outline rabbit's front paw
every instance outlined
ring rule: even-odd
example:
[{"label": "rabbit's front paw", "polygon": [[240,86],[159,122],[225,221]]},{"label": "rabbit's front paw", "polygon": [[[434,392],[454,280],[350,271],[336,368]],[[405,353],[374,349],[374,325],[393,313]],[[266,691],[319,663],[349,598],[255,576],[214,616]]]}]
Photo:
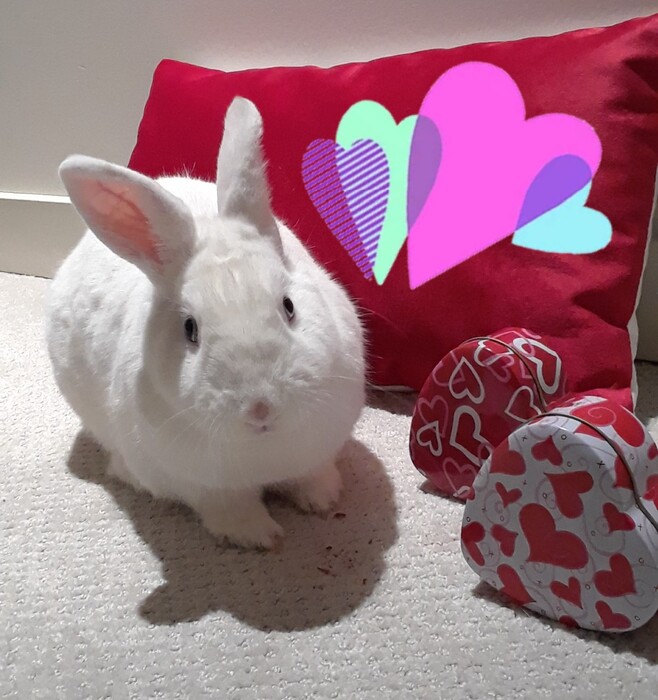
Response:
[{"label": "rabbit's front paw", "polygon": [[333,460],[320,469],[302,478],[289,483],[284,490],[297,506],[305,512],[311,512],[325,514],[332,510],[337,504],[341,494],[343,485],[341,475]]},{"label": "rabbit's front paw", "polygon": [[219,539],[228,540],[231,544],[248,549],[275,549],[281,544],[284,533],[282,528],[270,515],[259,494],[246,492],[239,494],[235,494],[229,498],[218,498],[214,503],[206,503],[199,510],[204,525],[210,533]]},{"label": "rabbit's front paw", "polygon": [[121,454],[116,451],[111,451],[110,460],[107,470],[109,476],[122,482],[132,487],[137,491],[143,491],[145,490],[141,483],[134,477],[127,467]]}]

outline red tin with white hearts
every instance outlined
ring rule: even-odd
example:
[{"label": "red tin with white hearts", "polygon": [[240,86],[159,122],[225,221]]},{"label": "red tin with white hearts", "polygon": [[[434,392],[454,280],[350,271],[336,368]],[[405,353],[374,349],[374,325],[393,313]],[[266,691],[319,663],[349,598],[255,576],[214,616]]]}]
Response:
[{"label": "red tin with white hearts", "polygon": [[461,536],[463,553],[469,565],[484,580],[530,610],[573,626],[608,632],[628,631],[644,625],[658,611],[658,449],[647,430],[631,412],[613,402],[597,397],[587,397],[552,406],[549,413],[528,422],[497,447],[475,480],[472,493],[466,505]]},{"label": "red tin with white hearts", "polygon": [[467,497],[478,472],[495,447],[525,421],[544,412],[547,405],[564,395],[565,381],[560,358],[539,336],[525,329],[509,328],[489,336],[468,340],[446,355],[436,366],[421,390],[413,413],[410,436],[410,453],[413,464],[439,491],[462,500]]}]

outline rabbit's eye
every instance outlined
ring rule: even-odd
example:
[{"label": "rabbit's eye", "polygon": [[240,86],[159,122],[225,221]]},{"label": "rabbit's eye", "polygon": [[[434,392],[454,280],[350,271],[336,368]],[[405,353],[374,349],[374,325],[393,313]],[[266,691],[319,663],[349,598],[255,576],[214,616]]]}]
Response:
[{"label": "rabbit's eye", "polygon": [[294,316],[294,307],[293,303],[289,297],[284,296],[283,300],[283,304],[288,320],[291,321]]},{"label": "rabbit's eye", "polygon": [[188,341],[194,344],[198,344],[198,328],[196,320],[190,316],[185,319],[184,326],[186,336]]}]

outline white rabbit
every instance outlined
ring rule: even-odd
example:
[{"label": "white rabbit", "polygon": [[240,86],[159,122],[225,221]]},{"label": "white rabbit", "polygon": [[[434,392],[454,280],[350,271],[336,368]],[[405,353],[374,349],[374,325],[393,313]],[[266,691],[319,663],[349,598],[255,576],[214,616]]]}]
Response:
[{"label": "white rabbit", "polygon": [[195,508],[210,533],[239,545],[271,548],[283,535],[281,527],[272,519],[261,497],[266,487],[285,491],[303,510],[323,512],[335,506],[343,484],[334,461],[361,412],[365,398],[363,331],[356,311],[346,292],[317,264],[296,236],[272,215],[261,144],[262,119],[254,104],[237,97],[227,112],[215,184],[182,177],[151,179],[123,167],[82,156],[70,156],[58,171],[75,206],[90,229],[60,268],[52,283],[47,314],[48,347],[58,386],[85,426],[111,454],[109,473],[158,497],[173,498]]}]

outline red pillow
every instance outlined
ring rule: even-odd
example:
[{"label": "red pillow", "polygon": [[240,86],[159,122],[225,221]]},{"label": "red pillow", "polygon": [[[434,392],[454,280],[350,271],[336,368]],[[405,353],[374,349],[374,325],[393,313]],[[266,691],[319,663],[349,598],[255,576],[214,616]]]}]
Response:
[{"label": "red pillow", "polygon": [[[526,327],[541,335],[563,358],[571,391],[595,392],[632,407],[633,349],[628,327],[633,318],[643,269],[658,160],[658,14],[607,28],[575,31],[558,36],[427,51],[323,69],[315,67],[283,67],[224,73],[165,59],[156,70],[130,167],[152,176],[186,171],[212,181],[224,114],[236,94],[252,99],[263,113],[265,147],[276,215],[288,223],[324,266],[336,275],[362,307],[369,340],[370,381],[379,385],[404,385],[418,390],[442,355],[469,337],[488,335],[509,326]],[[412,290],[407,267],[407,246],[403,246],[383,285],[365,277],[326,226],[306,191],[302,177],[302,159],[309,144],[316,139],[334,139],[341,117],[357,100],[374,100],[386,107],[397,122],[419,111],[425,94],[446,70],[468,61],[487,62],[505,70],[517,84],[525,101],[527,118],[558,111],[583,119],[593,126],[601,142],[602,158],[586,205],[604,213],[612,224],[612,241],[600,251],[582,255],[542,252],[513,245],[509,236]],[[475,192],[472,205],[477,208],[480,195]]]}]

